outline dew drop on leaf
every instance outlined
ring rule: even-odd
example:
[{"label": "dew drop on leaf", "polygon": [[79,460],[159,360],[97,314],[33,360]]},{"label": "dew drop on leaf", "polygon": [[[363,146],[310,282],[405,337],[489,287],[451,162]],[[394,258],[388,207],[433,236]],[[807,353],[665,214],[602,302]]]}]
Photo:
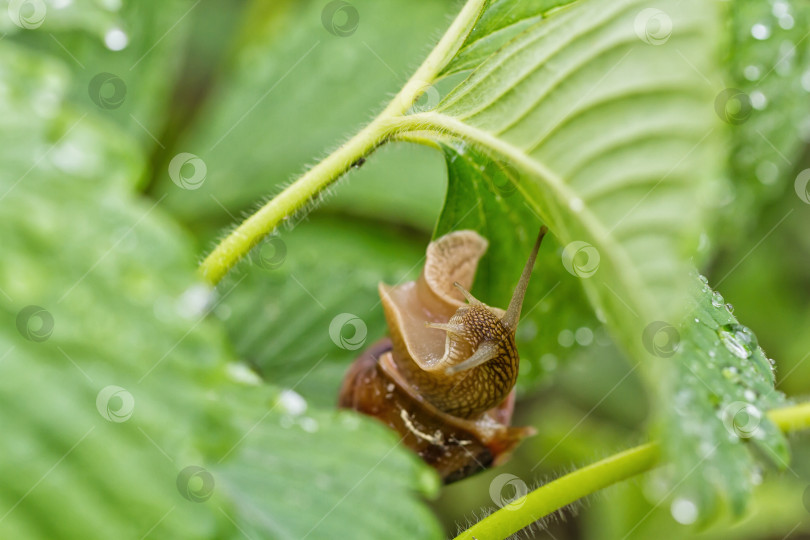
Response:
[{"label": "dew drop on leaf", "polygon": [[758,80],[761,74],[761,70],[759,66],[755,65],[749,65],[744,68],[743,74],[746,79],[750,81],[754,81]]},{"label": "dew drop on leaf", "polygon": [[[554,354],[546,353],[540,357],[540,362],[544,370],[548,372],[555,370],[558,362],[557,358]],[[522,365],[520,369],[523,369]]]},{"label": "dew drop on leaf", "polygon": [[299,424],[303,430],[309,433],[313,433],[317,431],[319,426],[317,421],[313,418],[307,417],[303,417],[299,422]]},{"label": "dew drop on leaf", "polygon": [[285,410],[288,413],[296,416],[302,414],[307,408],[307,403],[301,395],[292,390],[283,390],[279,396],[278,400],[278,404],[282,406]]},{"label": "dew drop on leaf", "polygon": [[719,292],[715,291],[712,294],[711,302],[714,307],[718,308],[724,305],[724,298]]},{"label": "dew drop on leaf", "polygon": [[751,330],[744,326],[739,324],[726,324],[717,331],[721,341],[729,352],[742,359],[747,359],[752,355],[757,346],[757,341],[755,336]]},{"label": "dew drop on leaf", "polygon": [[594,335],[591,329],[587,327],[582,327],[577,329],[575,333],[575,338],[578,344],[582,346],[587,346],[591,344],[593,340]]},{"label": "dew drop on leaf", "polygon": [[697,520],[698,514],[697,505],[691,500],[684,498],[675,498],[672,503],[670,510],[673,517],[678,523],[686,525],[692,524]]},{"label": "dew drop on leaf", "polygon": [[565,347],[569,347],[573,345],[575,340],[574,334],[571,330],[565,329],[560,332],[558,336],[558,341],[561,346]]},{"label": "dew drop on leaf", "polygon": [[773,3],[772,8],[772,12],[773,16],[779,18],[789,14],[790,7],[788,3],[782,0],[778,0]]},{"label": "dew drop on leaf", "polygon": [[766,96],[759,90],[756,90],[751,92],[749,96],[752,107],[757,110],[763,110],[767,105],[768,101]]},{"label": "dew drop on leaf", "polygon": [[755,39],[760,40],[764,40],[770,37],[771,33],[771,29],[766,25],[761,23],[757,23],[752,26],[751,30],[751,34]]}]

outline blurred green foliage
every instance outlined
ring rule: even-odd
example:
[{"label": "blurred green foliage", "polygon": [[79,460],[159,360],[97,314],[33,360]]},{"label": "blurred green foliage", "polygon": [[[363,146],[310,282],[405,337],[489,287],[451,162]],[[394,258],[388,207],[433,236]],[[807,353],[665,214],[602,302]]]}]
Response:
[{"label": "blurred green foliage", "polygon": [[[326,1],[136,2],[50,0],[42,26],[25,31],[5,16],[14,2],[0,2],[0,235],[0,422],[6,433],[0,448],[0,536],[11,538],[161,537],[166,538],[329,538],[440,538],[437,522],[418,498],[436,494],[435,479],[383,429],[369,421],[331,411],[341,376],[358,351],[338,347],[328,333],[331,320],[344,311],[363,318],[369,343],[386,333],[375,284],[415,278],[430,235],[453,227],[439,220],[448,177],[441,152],[406,143],[385,147],[338,185],[315,213],[267,242],[229,276],[213,296],[194,280],[194,263],[221,233],[366,122],[403,83],[459,6],[453,1],[351,2],[361,17],[355,33],[343,38],[325,30],[321,17]],[[729,160],[720,189],[706,196],[718,223],[704,231],[699,265],[776,363],[776,386],[791,398],[807,397],[810,380],[810,273],[810,206],[796,196],[794,178],[807,164],[810,118],[810,46],[805,38],[810,9],[800,2],[739,0],[725,5],[724,86],[740,89],[750,105],[744,121],[722,125]],[[445,488],[432,506],[448,534],[494,505],[488,489],[493,477],[508,471],[533,484],[646,438],[648,408],[654,400],[571,281],[536,309],[549,323],[522,328],[519,340],[524,359],[517,423],[538,427],[508,465]],[[666,469],[606,490],[549,524],[555,539],[652,538],[799,538],[810,533],[810,510],[801,497],[810,482],[810,440],[799,435],[791,440],[793,462],[783,471],[764,466],[743,522],[724,517],[701,531],[673,521]],[[207,175],[199,189],[181,190],[167,173],[172,158],[182,151],[202,157]],[[212,495],[196,483],[189,490],[212,497],[200,505],[185,498],[175,484],[188,465],[206,467],[216,481]],[[53,320],[52,333],[42,342],[20,334],[18,316],[29,305],[43,306]],[[131,418],[119,423],[104,417],[127,409],[125,393],[100,408],[98,394],[109,385],[120,386],[135,399]],[[107,72],[125,83],[125,96],[92,94],[92,80]],[[560,257],[559,245],[547,243],[537,273]],[[123,51],[104,43],[117,28],[128,37]],[[504,299],[509,289],[499,285],[476,294]],[[558,2],[526,2],[526,13]],[[44,318],[21,325],[35,334]],[[249,367],[265,380],[258,387]],[[305,415],[296,394],[307,399]]]}]

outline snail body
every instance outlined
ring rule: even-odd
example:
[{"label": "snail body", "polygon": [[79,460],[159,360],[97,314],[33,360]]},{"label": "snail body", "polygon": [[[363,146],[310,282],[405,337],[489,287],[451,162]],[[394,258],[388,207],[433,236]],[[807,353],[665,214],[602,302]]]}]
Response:
[{"label": "snail body", "polygon": [[544,226],[525,266],[508,308],[503,310],[485,305],[469,293],[478,263],[488,247],[487,241],[476,232],[468,230],[452,232],[428,244],[425,267],[418,280],[394,286],[379,284],[379,290],[390,335],[370,347],[352,366],[344,379],[339,398],[339,406],[353,409],[379,419],[401,434],[405,443],[436,469],[445,482],[451,482],[505,461],[521,439],[534,433],[533,428],[509,426],[515,402],[514,387],[519,369],[519,359],[514,339],[523,299],[539,246],[546,231]]}]

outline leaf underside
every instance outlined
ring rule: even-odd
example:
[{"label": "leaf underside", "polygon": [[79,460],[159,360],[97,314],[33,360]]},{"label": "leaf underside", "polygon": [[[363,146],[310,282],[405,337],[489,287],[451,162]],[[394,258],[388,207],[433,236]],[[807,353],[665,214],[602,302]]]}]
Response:
[{"label": "leaf underside", "polygon": [[[714,183],[722,154],[714,151],[716,122],[713,112],[715,69],[708,51],[715,45],[715,8],[698,2],[671,4],[641,1],[606,2],[584,1],[554,11],[545,18],[517,18],[515,28],[526,24],[444,98],[432,115],[451,130],[440,137],[448,170],[448,195],[435,234],[469,226],[491,239],[490,254],[479,274],[476,290],[502,301],[517,275],[540,219],[549,225],[563,251],[538,264],[534,284],[542,295],[556,281],[564,297],[577,298],[569,288],[571,274],[577,274],[599,317],[605,320],[634,363],[639,362],[656,411],[654,427],[672,464],[668,479],[673,495],[696,500],[702,520],[712,516],[720,497],[727,497],[735,513],[742,512],[751,489],[756,465],[744,443],[729,430],[728,409],[748,405],[761,412],[783,403],[783,396],[774,390],[770,366],[759,348],[743,360],[722,345],[717,328],[735,322],[724,306],[712,306],[710,290],[690,285],[690,256],[709,208],[699,204],[700,195]],[[684,320],[678,325],[681,347],[676,357],[663,360],[644,347],[644,331],[652,322]],[[576,328],[575,310],[555,303],[552,313],[534,312],[521,322],[556,330],[535,340],[553,349],[559,328]],[[784,436],[764,417],[752,443],[780,467],[789,459]],[[591,273],[586,255],[573,259],[574,273],[564,267],[565,248],[575,242],[598,250],[599,267]],[[523,345],[532,372],[540,352]],[[487,42],[474,32],[468,42]],[[461,128],[442,119],[448,117],[463,123]],[[661,24],[671,23],[671,30],[661,34]],[[501,30],[493,26],[493,40]]]}]

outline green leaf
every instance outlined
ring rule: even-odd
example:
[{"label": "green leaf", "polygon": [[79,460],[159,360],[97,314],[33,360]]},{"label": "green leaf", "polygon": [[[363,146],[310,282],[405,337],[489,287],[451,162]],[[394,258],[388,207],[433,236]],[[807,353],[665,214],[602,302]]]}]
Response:
[{"label": "green leaf", "polygon": [[[411,539],[416,538],[437,539],[442,537],[434,516],[412,493],[417,490],[424,495],[435,496],[439,486],[437,475],[415,455],[403,448],[399,436],[386,427],[349,412],[308,412],[304,415],[290,413],[268,416],[258,406],[236,417],[247,419],[249,412],[255,419],[238,423],[239,430],[250,434],[227,461],[211,468],[233,503],[233,510],[240,522],[240,530],[252,537],[292,540],[302,538],[353,538],[373,540],[381,538]],[[251,431],[258,421],[260,427]]]},{"label": "green leaf", "polygon": [[793,195],[797,159],[810,137],[810,106],[807,98],[810,85],[810,52],[803,44],[810,19],[810,5],[803,2],[764,3],[753,0],[743,0],[727,11],[729,26],[726,49],[728,70],[722,91],[718,90],[715,102],[716,112],[724,122],[729,140],[728,176],[723,186],[722,206],[718,215],[722,222],[721,236],[738,244],[748,239],[747,232],[759,214],[757,210],[765,200],[772,200],[786,191]]},{"label": "green leaf", "polygon": [[564,245],[563,264],[583,278],[582,283],[597,312],[604,316],[626,350],[639,354],[639,337],[646,324],[671,313],[683,289],[690,246],[694,244],[702,212],[694,200],[717,166],[717,157],[712,155],[710,140],[714,122],[708,113],[712,96],[700,72],[713,73],[714,67],[705,51],[712,46],[715,20],[712,8],[699,4],[681,4],[656,11],[655,3],[639,1],[608,2],[584,1],[557,11],[554,16],[533,25],[491,56],[443,100],[436,111],[419,115],[418,125],[446,130],[521,171],[516,181],[520,194]]},{"label": "green leaf", "polygon": [[[48,2],[43,1],[11,2],[10,12],[18,8],[30,17],[41,7],[44,11],[43,25],[24,31],[13,23],[9,28],[9,39],[44,52],[63,61],[64,65],[74,75],[69,80],[68,99],[84,111],[115,123],[133,137],[147,153],[168,143],[164,130],[185,49],[191,25],[200,8],[194,0],[115,2],[76,1],[72,2]],[[138,180],[145,181],[152,171],[145,171]],[[5,15],[7,9],[3,4],[0,8]],[[11,18],[3,16],[0,20],[7,22]]]},{"label": "green leaf", "polygon": [[[222,304],[223,321],[239,356],[254,366],[263,377],[274,384],[293,388],[312,403],[331,408],[335,406],[340,385],[348,366],[363,350],[387,332],[377,287],[378,282],[397,283],[418,277],[420,266],[415,263],[424,257],[424,239],[408,239],[393,231],[343,219],[315,217],[286,234],[271,237],[253,250],[246,263],[235,268],[230,282],[243,282]],[[362,322],[361,342],[343,346],[332,337],[332,322],[342,313],[350,313]]]},{"label": "green leaf", "polygon": [[[183,220],[201,227],[215,227],[215,232],[260,201],[288,184],[315,157],[321,156],[367,120],[369,114],[403,83],[414,63],[424,54],[424,45],[444,26],[446,14],[455,8],[453,3],[423,0],[385,4],[371,0],[351,1],[360,18],[355,32],[345,37],[336,36],[323,27],[322,12],[327,2],[251,3],[239,46],[227,60],[195,122],[188,125],[160,168],[155,194],[167,194],[167,206]],[[412,145],[384,148],[376,158],[351,174],[351,178],[328,203],[328,210],[384,221],[392,221],[429,231],[441,204],[443,187],[438,156],[430,150]],[[166,172],[168,161],[178,152],[193,152],[206,163],[208,175],[200,189],[179,193]]]},{"label": "green leaf", "polygon": [[272,538],[330,538],[330,531],[354,531],[353,538],[438,538],[439,526],[419,498],[435,494],[439,483],[431,470],[398,443],[397,437],[372,421],[350,414],[316,410],[294,393],[266,386],[242,364],[236,363],[219,323],[205,316],[240,284],[214,293],[196,282],[196,258],[190,236],[166,215],[160,203],[132,195],[143,158],[132,140],[113,124],[73,109],[65,100],[71,82],[65,66],[5,42],[0,47],[6,86],[0,104],[4,120],[0,133],[3,167],[0,171],[0,243],[4,248],[0,266],[0,419],[6,435],[0,443],[0,468],[5,471],[0,492],[0,535],[4,538],[238,538],[245,529]]},{"label": "green leaf", "polygon": [[455,56],[442,71],[442,75],[448,75],[456,72],[474,68],[516,36],[542,19],[546,13],[553,9],[570,3],[575,0],[534,0],[517,2],[510,0],[491,0],[485,8],[480,17]]},{"label": "green leaf", "polygon": [[670,482],[677,490],[677,495],[696,504],[700,519],[705,520],[712,516],[720,497],[726,497],[734,514],[739,516],[745,509],[757,475],[757,462],[742,442],[751,443],[760,450],[757,454],[766,458],[780,468],[786,467],[790,459],[787,441],[778,428],[764,415],[767,410],[785,404],[784,396],[775,390],[772,364],[757,343],[755,335],[732,315],[720,294],[712,291],[704,281],[695,278],[693,288],[694,306],[678,330],[663,322],[651,327],[645,337],[645,346],[671,370],[662,380],[659,408],[661,412],[658,430],[665,453],[672,464]]}]

